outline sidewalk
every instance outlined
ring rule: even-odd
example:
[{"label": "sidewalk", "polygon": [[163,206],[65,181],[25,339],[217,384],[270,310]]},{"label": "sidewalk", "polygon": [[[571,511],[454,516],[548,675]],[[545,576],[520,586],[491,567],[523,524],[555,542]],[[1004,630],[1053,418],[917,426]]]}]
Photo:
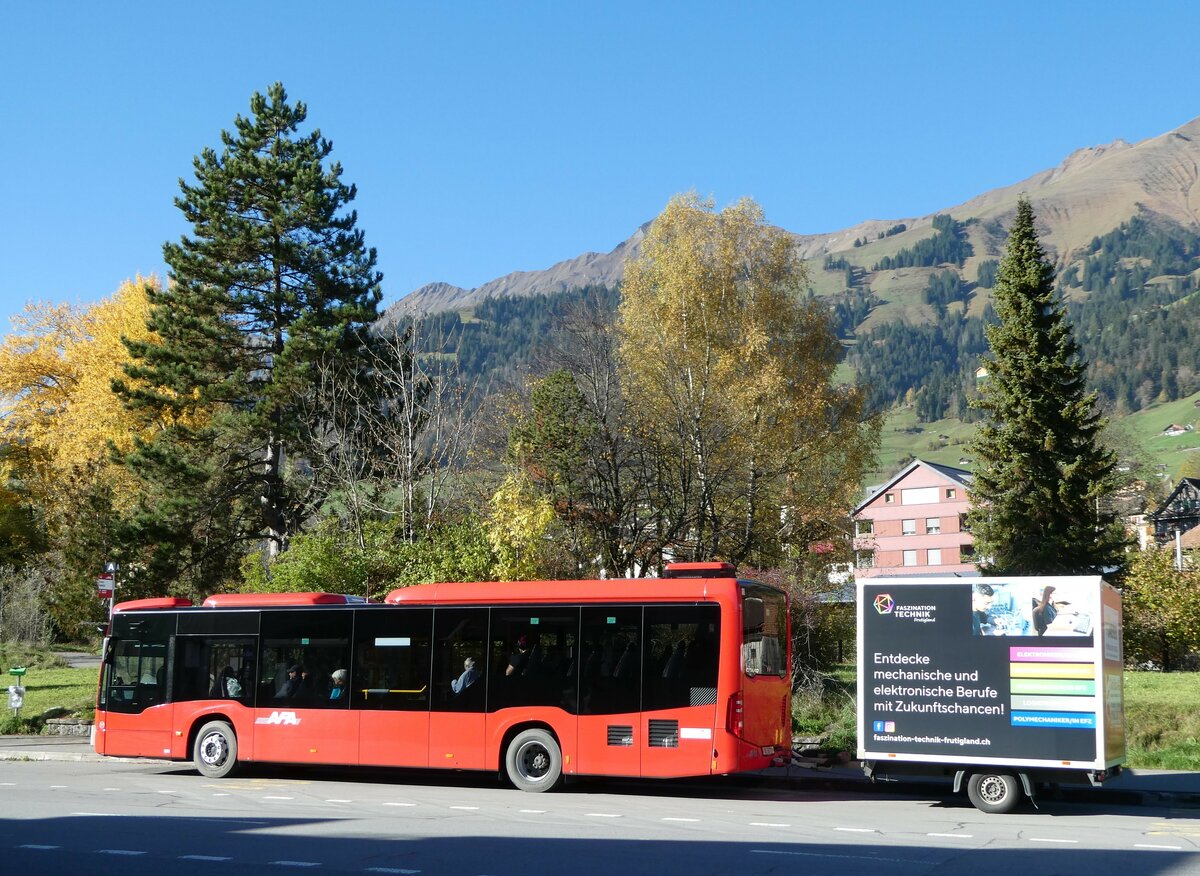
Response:
[{"label": "sidewalk", "polygon": [[[1128,769],[1099,789],[1081,785],[1063,786],[1064,796],[1073,799],[1085,799],[1122,805],[1161,805],[1177,807],[1200,808],[1200,772]],[[113,761],[151,763],[165,763],[169,761],[144,758],[108,758],[97,755],[87,737],[33,736],[0,736],[0,761],[57,761],[94,762]],[[865,790],[872,784],[854,764],[827,767],[807,766],[778,767],[763,770],[757,774],[775,787],[802,787],[805,782],[825,783],[851,789],[857,786]],[[906,779],[902,782],[883,782],[874,786],[880,789],[926,787],[930,781],[938,782],[949,796],[949,781]]]}]

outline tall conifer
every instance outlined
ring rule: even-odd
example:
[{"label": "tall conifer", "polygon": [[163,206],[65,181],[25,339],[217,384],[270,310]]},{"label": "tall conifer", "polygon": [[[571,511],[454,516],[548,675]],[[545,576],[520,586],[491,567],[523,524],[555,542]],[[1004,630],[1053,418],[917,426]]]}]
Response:
[{"label": "tall conifer", "polygon": [[986,415],[973,444],[978,464],[972,489],[973,509],[969,517],[977,551],[985,570],[1009,574],[1095,573],[1120,563],[1125,535],[1105,499],[1113,487],[1115,455],[1100,444],[1101,419],[1095,408],[1096,395],[1085,388],[1085,368],[1053,282],[1054,273],[1038,240],[1030,200],[1021,198],[995,282],[993,303],[1000,323],[986,328],[991,353],[975,406]]},{"label": "tall conifer", "polygon": [[357,191],[341,181],[341,164],[327,161],[333,147],[317,130],[301,133],[307,111],[304,103],[289,104],[282,83],[250,98],[251,117],[236,117],[233,132],[222,131],[222,151],[206,148],[194,160],[195,183],[182,180],[176,203],[192,227],[191,235],[163,246],[171,283],[153,296],[149,325],[161,342],[126,342],[134,362],[115,388],[129,406],[164,420],[155,440],[141,443],[124,460],[145,482],[144,498],[131,518],[131,540],[150,551],[150,564],[162,577],[190,569],[204,587],[220,581],[250,543],[266,538],[271,554],[282,549],[328,492],[305,461],[306,446],[313,436],[312,400],[318,363],[332,363],[353,376],[370,342],[368,332],[381,296],[374,249],[366,249],[355,211],[346,210]]}]

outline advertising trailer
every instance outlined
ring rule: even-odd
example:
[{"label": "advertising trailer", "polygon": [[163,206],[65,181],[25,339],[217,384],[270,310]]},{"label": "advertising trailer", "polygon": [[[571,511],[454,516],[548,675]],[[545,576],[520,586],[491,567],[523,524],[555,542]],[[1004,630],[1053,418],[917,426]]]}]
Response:
[{"label": "advertising trailer", "polygon": [[1009,812],[1025,797],[1033,799],[1039,786],[1075,782],[1100,783],[1118,773],[1125,758],[1123,699],[1122,609],[1119,593],[1099,577],[875,578],[858,581],[858,758],[872,779],[922,774],[950,777],[956,794],[965,787],[973,805],[986,812]]}]

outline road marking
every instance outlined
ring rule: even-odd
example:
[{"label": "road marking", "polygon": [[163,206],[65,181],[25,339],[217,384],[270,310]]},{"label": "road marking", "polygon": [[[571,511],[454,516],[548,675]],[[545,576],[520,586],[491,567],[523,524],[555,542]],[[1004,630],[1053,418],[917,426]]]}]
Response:
[{"label": "road marking", "polygon": [[905,859],[889,858],[873,856],[843,855],[820,853],[759,849],[750,849],[751,853],[762,854],[769,854],[790,856],[847,859],[864,860],[878,862],[888,862],[922,864],[928,864],[928,860]]},{"label": "road marking", "polygon": [[584,817],[612,818],[618,818],[623,817],[619,814],[607,813],[586,813]]},{"label": "road marking", "polygon": [[454,806],[447,807],[454,810],[461,810],[474,811],[479,809],[480,807],[476,806],[458,805],[454,805]]},{"label": "road marking", "polygon": [[409,802],[385,802],[381,805],[389,806],[410,807],[414,807],[418,804]]},{"label": "road marking", "polygon": [[52,785],[48,787],[51,789],[64,789],[68,787],[69,786],[63,785]]},{"label": "road marking", "polygon": [[122,856],[138,856],[146,854],[146,851],[136,850],[112,849],[102,849],[97,851],[98,853]]},{"label": "road marking", "polygon": [[202,861],[213,862],[225,862],[233,859],[230,857],[215,856],[203,855],[183,855],[178,858],[180,860]]},{"label": "road marking", "polygon": [[221,797],[230,796],[230,794],[228,793],[215,793],[211,796],[217,797]]},{"label": "road marking", "polygon": [[927,836],[936,837],[959,838],[973,838],[973,835],[965,834],[943,833],[928,833]]},{"label": "road marking", "polygon": [[328,799],[324,802],[331,803],[352,803],[354,800],[346,799]]},{"label": "road marking", "polygon": [[517,812],[527,814],[545,814],[546,810],[521,809]]},{"label": "road marking", "polygon": [[1047,838],[1030,837],[1028,841],[1035,842],[1053,843],[1066,844],[1077,844],[1079,840],[1069,839]]},{"label": "road marking", "polygon": [[321,866],[319,862],[293,861],[287,860],[278,860],[276,861],[268,862],[272,865],[295,867],[317,867]]},{"label": "road marking", "polygon": [[159,790],[155,793],[164,794],[176,794],[180,792],[172,790]]},{"label": "road marking", "polygon": [[769,827],[785,828],[791,826],[790,824],[780,823],[758,822],[751,822],[748,826]]},{"label": "road marking", "polygon": [[104,788],[101,790],[106,791],[116,792],[121,790],[120,788],[112,787],[107,787],[109,788]]},{"label": "road marking", "polygon": [[697,818],[675,817],[665,817],[661,820],[669,822],[698,822],[701,820]]},{"label": "road marking", "polygon": [[288,801],[296,799],[290,796],[273,796],[269,795],[262,798],[262,799],[267,800],[271,800]]},{"label": "road marking", "polygon": [[57,845],[27,844],[26,844],[18,847],[20,848],[36,850],[56,850],[61,847]]},{"label": "road marking", "polygon": [[1174,845],[1144,844],[1134,844],[1135,848],[1168,850],[1182,850],[1182,846]]},{"label": "road marking", "polygon": [[875,829],[854,828],[846,827],[836,827],[834,830],[846,832],[869,833],[877,833]]},{"label": "road marking", "polygon": [[16,784],[17,783],[11,782],[0,782],[0,786],[15,786]]}]

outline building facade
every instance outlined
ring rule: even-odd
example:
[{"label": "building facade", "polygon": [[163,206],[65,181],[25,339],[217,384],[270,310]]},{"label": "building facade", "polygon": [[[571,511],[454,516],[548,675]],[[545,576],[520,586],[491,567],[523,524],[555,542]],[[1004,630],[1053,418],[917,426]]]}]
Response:
[{"label": "building facade", "polygon": [[965,524],[966,514],[970,507],[967,491],[973,477],[968,471],[917,459],[887,483],[870,489],[867,498],[853,511],[856,577],[906,575],[978,575],[972,537]]},{"label": "building facade", "polygon": [[1152,516],[1155,540],[1161,545],[1175,540],[1177,532],[1182,535],[1200,527],[1200,479],[1184,477],[1159,509]]}]

